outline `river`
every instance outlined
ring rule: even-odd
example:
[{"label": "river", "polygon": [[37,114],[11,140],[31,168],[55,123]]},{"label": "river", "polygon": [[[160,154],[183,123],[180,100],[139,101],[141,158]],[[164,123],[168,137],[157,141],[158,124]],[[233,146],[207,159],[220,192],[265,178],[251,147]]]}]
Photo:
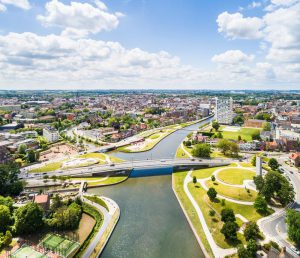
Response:
[{"label": "river", "polygon": [[[133,177],[118,185],[96,188],[88,190],[88,193],[106,196],[111,198],[117,202],[121,210],[121,214],[120,219],[111,237],[101,255],[101,257],[108,258],[183,258],[205,257],[202,252],[174,194],[171,185],[171,178],[172,168],[155,169],[149,173],[157,176]],[[190,130],[195,130],[201,125],[208,122],[206,120],[188,127],[183,130],[178,130],[164,139],[151,150],[143,153],[124,153],[116,152],[112,154],[126,160],[173,158],[177,148]],[[147,171],[134,171],[142,174]]]}]

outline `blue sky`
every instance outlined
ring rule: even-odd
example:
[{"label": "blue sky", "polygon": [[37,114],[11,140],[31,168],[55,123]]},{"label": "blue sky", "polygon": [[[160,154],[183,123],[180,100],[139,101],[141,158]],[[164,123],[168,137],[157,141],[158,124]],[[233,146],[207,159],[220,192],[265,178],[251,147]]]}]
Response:
[{"label": "blue sky", "polygon": [[[300,4],[298,0],[258,0],[254,1],[236,0],[225,1],[221,0],[112,0],[108,1],[18,0],[0,0],[0,69],[0,88],[37,88],[42,86],[46,88],[108,88],[214,88],[218,89],[226,87],[235,89],[252,88],[299,88],[300,68],[300,49],[297,29],[299,25],[294,18],[300,18]],[[276,27],[285,36],[277,37]]]}]

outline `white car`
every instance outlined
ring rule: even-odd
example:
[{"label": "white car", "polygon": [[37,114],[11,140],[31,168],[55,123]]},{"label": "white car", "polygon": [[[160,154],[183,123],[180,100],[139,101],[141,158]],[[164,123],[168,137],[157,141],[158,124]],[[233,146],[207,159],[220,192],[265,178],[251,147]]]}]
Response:
[{"label": "white car", "polygon": [[295,247],[291,247],[291,250],[299,256],[300,256],[300,251]]}]

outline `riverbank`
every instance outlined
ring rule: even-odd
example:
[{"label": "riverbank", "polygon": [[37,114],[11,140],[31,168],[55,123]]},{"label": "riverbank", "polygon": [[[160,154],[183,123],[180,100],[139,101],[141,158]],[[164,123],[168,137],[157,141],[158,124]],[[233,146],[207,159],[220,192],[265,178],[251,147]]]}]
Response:
[{"label": "riverbank", "polygon": [[160,142],[165,138],[175,132],[186,127],[196,124],[211,118],[213,116],[209,116],[199,120],[180,124],[168,126],[154,130],[151,134],[147,136],[143,142],[136,143],[133,145],[131,144],[120,147],[117,150],[121,152],[128,153],[133,153],[146,152],[152,149]]},{"label": "riverbank", "polygon": [[94,196],[86,194],[82,198],[83,201],[94,208],[98,213],[102,215],[103,220],[101,225],[99,226],[97,221],[95,228],[92,232],[92,236],[89,241],[89,244],[81,252],[80,256],[85,257],[90,257],[94,258],[99,257],[101,253],[109,239],[119,219],[120,215],[120,209],[116,202],[111,199],[106,197]]}]

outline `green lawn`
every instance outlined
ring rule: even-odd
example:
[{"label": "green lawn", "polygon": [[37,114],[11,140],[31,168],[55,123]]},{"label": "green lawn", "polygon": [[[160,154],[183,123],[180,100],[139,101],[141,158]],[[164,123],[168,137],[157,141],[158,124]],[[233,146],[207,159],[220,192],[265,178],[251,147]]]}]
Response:
[{"label": "green lawn", "polygon": [[207,180],[209,181],[206,181],[206,185],[209,189],[211,187],[215,188],[218,193],[219,194],[223,196],[238,200],[247,201],[255,201],[257,194],[256,192],[252,190],[248,193],[246,189],[245,188],[233,187],[222,184],[217,182],[212,182],[211,180]]},{"label": "green lawn", "polygon": [[184,191],[183,186],[184,179],[186,176],[187,172],[177,172],[172,174],[173,180],[173,185],[174,189],[188,216],[195,229],[197,234],[201,240],[206,250],[210,257],[214,257],[212,252],[209,244],[205,236],[203,229],[196,212],[192,204],[187,196]]},{"label": "green lawn", "polygon": [[196,176],[197,179],[202,179],[206,178],[211,177],[211,176],[218,168],[219,167],[214,167],[212,168],[208,168],[193,170],[193,171],[191,175],[192,177],[195,176]]},{"label": "green lawn", "polygon": [[84,195],[85,198],[89,200],[98,204],[103,207],[108,211],[109,211],[109,208],[105,202],[99,197],[95,195],[93,196]]},{"label": "green lawn", "polygon": [[[233,246],[230,242],[229,244],[225,239],[224,235],[220,232],[223,225],[223,223],[221,220],[220,215],[220,211],[217,211],[216,215],[212,218],[209,214],[209,211],[213,209],[213,206],[207,197],[206,191],[201,187],[199,183],[198,182],[195,186],[193,183],[189,183],[188,187],[191,193],[198,204],[201,210],[212,235],[218,246],[222,248],[232,248]],[[238,237],[241,243],[245,244],[245,240],[243,236],[244,235],[239,234]],[[235,246],[239,243],[237,243],[234,245]]]},{"label": "green lawn", "polygon": [[242,185],[244,180],[252,180],[253,178],[256,174],[254,171],[247,170],[242,168],[227,168],[229,169],[225,169],[218,173],[217,177],[222,181],[229,184],[238,185]]},{"label": "green lawn", "polygon": [[229,139],[238,140],[238,136],[240,135],[242,139],[242,140],[251,141],[252,141],[252,134],[261,131],[261,129],[253,128],[246,128],[242,127],[239,131],[236,132],[224,131],[221,130],[225,127],[223,126],[218,130],[222,133],[223,137],[224,138]]}]

